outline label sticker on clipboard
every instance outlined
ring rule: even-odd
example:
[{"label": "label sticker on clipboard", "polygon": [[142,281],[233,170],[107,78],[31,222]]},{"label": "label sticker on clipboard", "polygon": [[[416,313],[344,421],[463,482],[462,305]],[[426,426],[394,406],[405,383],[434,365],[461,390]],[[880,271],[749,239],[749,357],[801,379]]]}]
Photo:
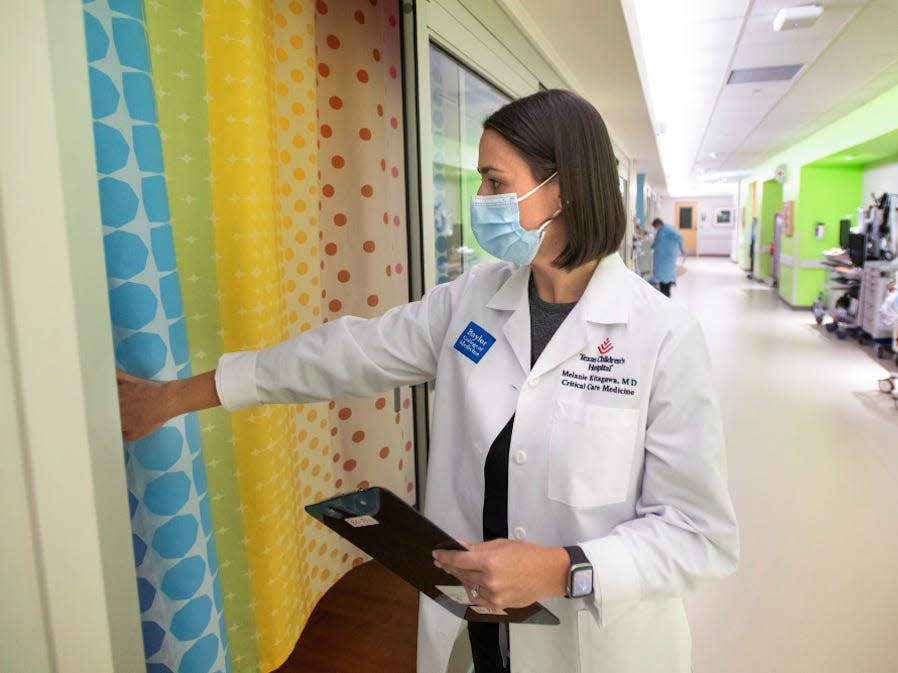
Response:
[{"label": "label sticker on clipboard", "polygon": [[507,615],[508,613],[502,609],[496,608],[490,608],[482,606],[472,605],[471,604],[470,609],[479,614],[496,615]]},{"label": "label sticker on clipboard", "polygon": [[368,526],[378,525],[379,523],[374,517],[367,515],[352,517],[345,518],[345,522],[356,528]]}]

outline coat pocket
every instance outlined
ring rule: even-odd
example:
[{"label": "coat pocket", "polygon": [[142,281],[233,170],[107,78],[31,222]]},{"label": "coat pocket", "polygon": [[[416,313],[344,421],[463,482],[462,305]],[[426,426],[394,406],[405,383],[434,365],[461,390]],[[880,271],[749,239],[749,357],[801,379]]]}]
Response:
[{"label": "coat pocket", "polygon": [[557,400],[550,443],[548,478],[548,498],[578,508],[591,508],[622,502],[626,497],[630,488],[639,414],[638,409],[612,408]]}]

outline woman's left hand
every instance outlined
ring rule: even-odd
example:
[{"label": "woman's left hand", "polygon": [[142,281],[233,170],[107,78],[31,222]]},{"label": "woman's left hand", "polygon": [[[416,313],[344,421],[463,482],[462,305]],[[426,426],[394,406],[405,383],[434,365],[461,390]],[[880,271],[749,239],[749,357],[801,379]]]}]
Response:
[{"label": "woman's left hand", "polygon": [[569,561],[567,553],[562,547],[547,547],[505,539],[498,539],[483,543],[467,545],[468,551],[434,550],[433,555],[435,565],[460,580],[467,589],[473,604],[494,609],[525,606],[547,597],[565,595],[565,585]]}]

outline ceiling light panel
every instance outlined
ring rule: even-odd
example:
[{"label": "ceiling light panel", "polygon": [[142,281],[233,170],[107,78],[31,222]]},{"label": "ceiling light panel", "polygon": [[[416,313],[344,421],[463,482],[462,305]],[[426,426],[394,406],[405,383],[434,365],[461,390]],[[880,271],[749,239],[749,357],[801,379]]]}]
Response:
[{"label": "ceiling light panel", "polygon": [[[722,0],[718,2],[703,0],[629,0],[638,26],[637,37],[644,64],[646,85],[651,116],[655,125],[663,120],[668,132],[657,140],[659,153],[665,172],[674,180],[686,180],[690,174],[698,145],[701,141],[703,126],[711,115],[717,95],[727,76],[727,70],[749,0]],[[671,36],[677,36],[677,48],[671,49]],[[693,72],[701,72],[701,78],[692,79]]]},{"label": "ceiling light panel", "polygon": [[[717,21],[735,18],[742,19],[749,5],[749,0],[716,0],[712,2],[705,0],[677,0],[676,5],[679,12],[688,17],[690,23],[694,23],[706,21]],[[671,0],[637,0],[641,2],[669,3]]]},{"label": "ceiling light panel", "polygon": [[721,49],[726,51],[728,55],[732,52],[733,46],[732,36],[738,33],[744,17],[739,16],[711,21],[699,21],[689,25],[689,50],[700,51],[706,49]]}]

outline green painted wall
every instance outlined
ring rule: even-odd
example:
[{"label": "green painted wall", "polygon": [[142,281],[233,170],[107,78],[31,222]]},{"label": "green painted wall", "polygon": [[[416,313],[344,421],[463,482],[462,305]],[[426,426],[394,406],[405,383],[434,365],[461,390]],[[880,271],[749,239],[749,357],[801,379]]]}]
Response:
[{"label": "green painted wall", "polygon": [[796,280],[798,259],[797,252],[797,246],[799,237],[794,235],[787,236],[785,229],[781,241],[780,265],[779,269],[778,288],[779,296],[787,302],[791,303]]},{"label": "green painted wall", "polygon": [[[746,228],[751,224],[752,186],[772,179],[780,166],[784,169],[786,178],[781,199],[795,201],[795,237],[783,240],[783,253],[793,258],[794,267],[780,264],[779,295],[793,306],[807,307],[813,303],[825,281],[824,271],[812,267],[819,262],[821,251],[838,245],[838,221],[867,202],[862,190],[863,166],[840,167],[814,166],[814,162],[856,145],[869,142],[895,131],[898,126],[898,85],[842,118],[799,142],[757,167],[752,175],[743,182]],[[814,224],[819,221],[827,224],[823,240],[814,239]],[[747,258],[748,235],[739,256],[740,264]]]},{"label": "green painted wall", "polygon": [[781,298],[791,303],[791,298],[793,294],[793,289],[796,280],[797,272],[794,266],[783,264],[781,258],[778,281],[778,293]]},{"label": "green painted wall", "polygon": [[800,189],[800,175],[802,166],[809,164],[844,149],[879,137],[895,130],[898,125],[898,85],[842,118],[785,150],[756,168],[747,181],[773,179],[777,166],[785,166],[787,176],[783,198],[787,200],[797,200]]},{"label": "green painted wall", "polygon": [[741,218],[739,224],[741,228],[740,243],[737,253],[737,257],[739,265],[745,271],[753,271],[751,267],[751,226],[753,215],[753,207],[755,195],[756,183],[743,183],[741,201],[743,205]]},{"label": "green painted wall", "polygon": [[761,186],[759,209],[759,216],[758,243],[753,274],[761,280],[769,279],[772,274],[772,257],[769,250],[774,240],[775,229],[774,220],[775,214],[782,208],[783,196],[783,185],[776,180],[767,180]]},{"label": "green painted wall", "polygon": [[[815,262],[820,260],[822,251],[839,245],[839,220],[854,213],[862,201],[863,167],[840,168],[808,166],[801,168],[799,192],[795,210],[795,236],[797,240],[797,250],[794,288],[786,298],[793,306],[809,306],[813,304],[826,280],[824,269],[802,266],[800,262]],[[815,228],[818,223],[824,223],[823,237],[819,239],[815,237]]]}]

